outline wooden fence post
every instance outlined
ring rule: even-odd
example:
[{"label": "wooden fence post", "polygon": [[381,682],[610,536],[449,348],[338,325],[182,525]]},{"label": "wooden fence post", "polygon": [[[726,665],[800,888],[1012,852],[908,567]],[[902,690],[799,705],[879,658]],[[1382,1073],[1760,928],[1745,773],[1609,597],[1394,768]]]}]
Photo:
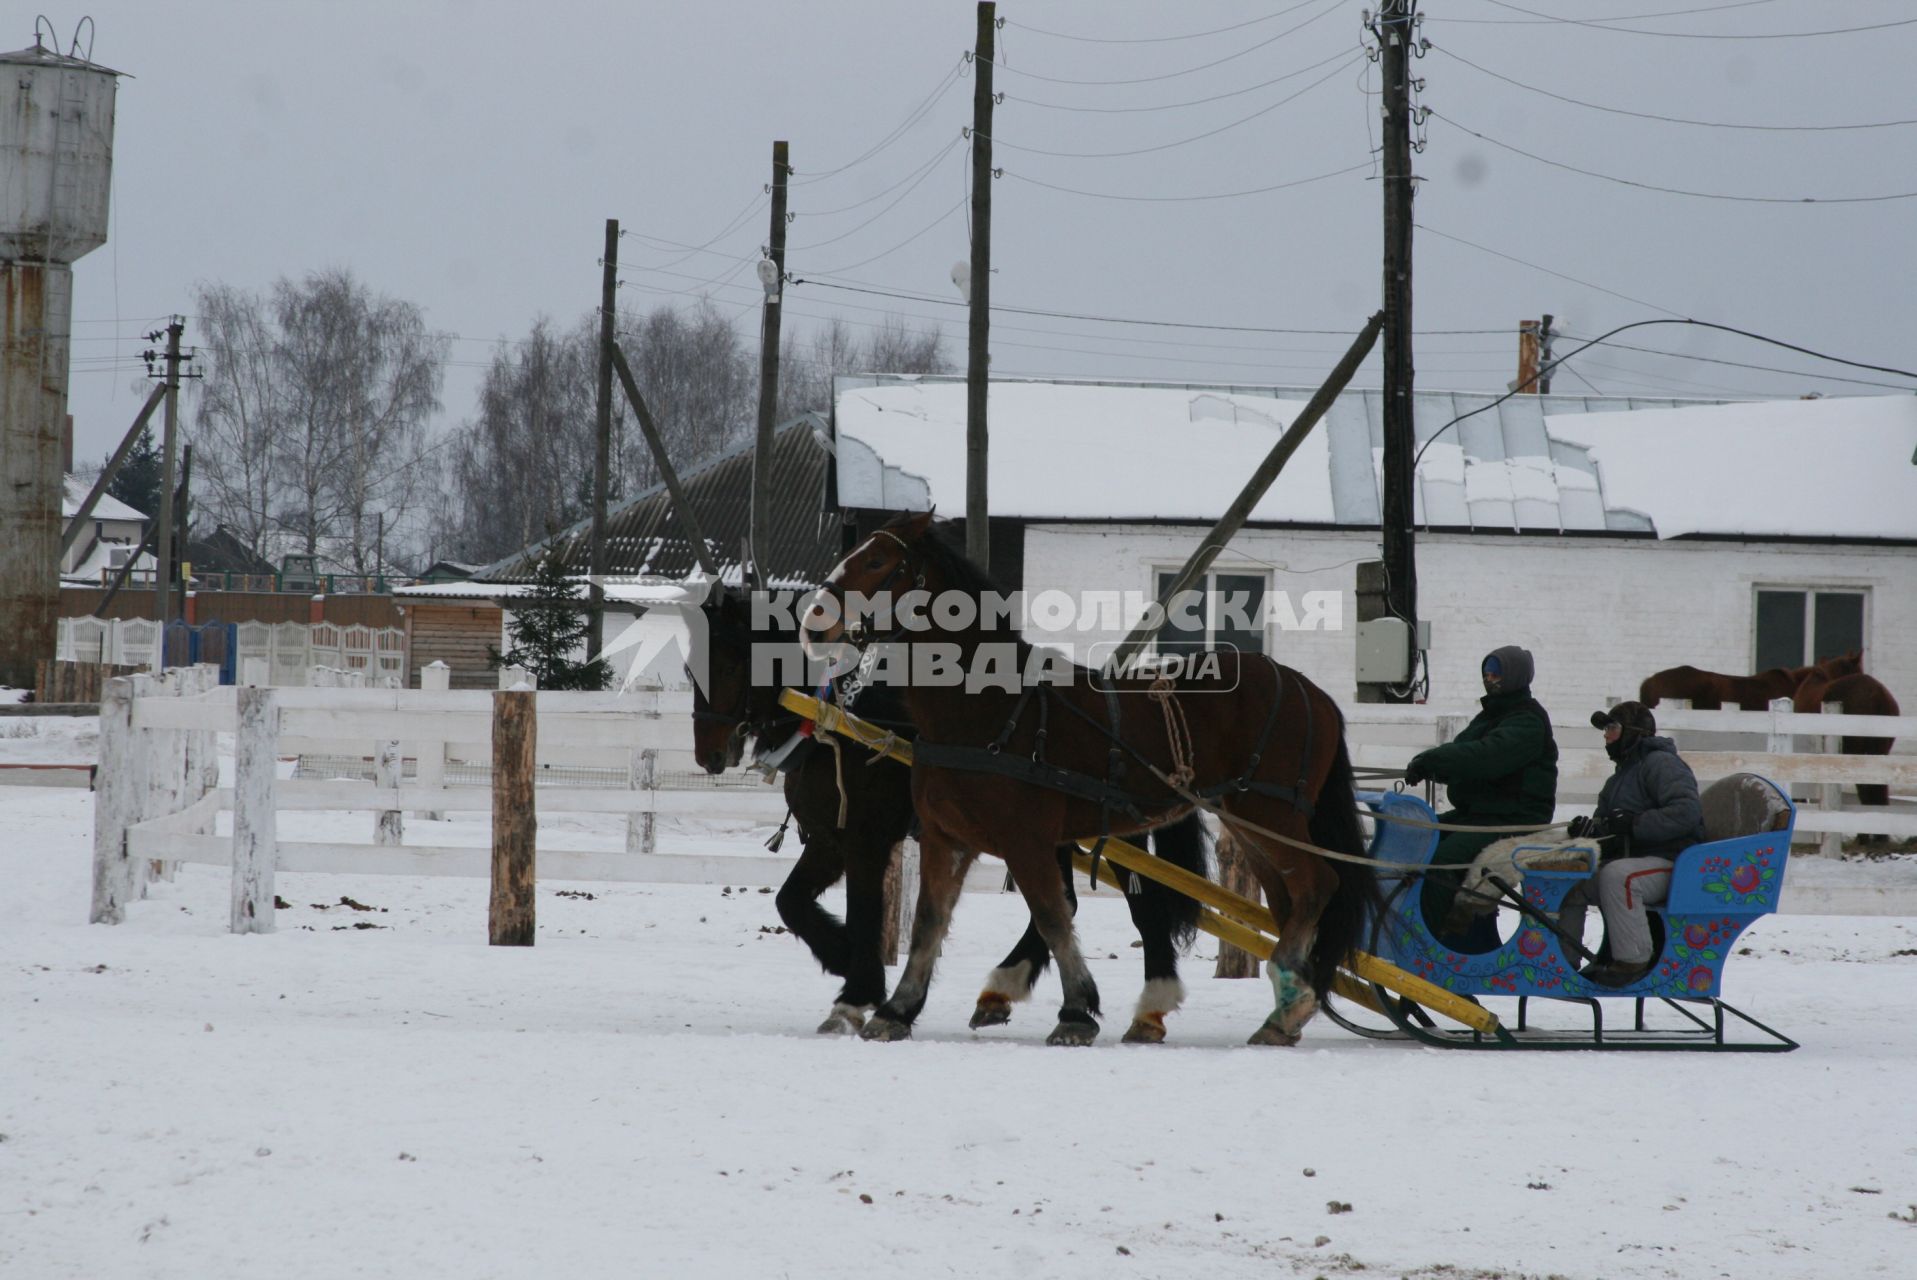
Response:
[{"label": "wooden fence post", "polygon": [[138,821],[142,786],[133,769],[133,731],[131,726],[134,680],[126,677],[109,680],[101,695],[99,761],[95,776],[95,801],[93,890],[90,923],[122,923],[131,883],[126,837],[128,828]]},{"label": "wooden fence post", "polygon": [[279,714],[273,689],[247,688],[236,689],[237,716],[234,792],[230,931],[235,933],[270,932],[274,927],[277,842],[275,795]]},{"label": "wooden fence post", "polygon": [[535,857],[537,825],[534,786],[536,739],[536,693],[528,689],[506,689],[493,694],[492,769],[493,831],[488,941],[493,945],[533,945],[535,938]]},{"label": "wooden fence post", "polygon": [[[444,787],[446,752],[446,743],[436,740],[425,740],[416,745],[416,783],[421,788],[438,789]],[[450,668],[445,662],[435,660],[419,670],[421,692],[444,692],[450,689]],[[437,810],[415,811],[417,816],[430,821],[444,820],[446,812]]]}]

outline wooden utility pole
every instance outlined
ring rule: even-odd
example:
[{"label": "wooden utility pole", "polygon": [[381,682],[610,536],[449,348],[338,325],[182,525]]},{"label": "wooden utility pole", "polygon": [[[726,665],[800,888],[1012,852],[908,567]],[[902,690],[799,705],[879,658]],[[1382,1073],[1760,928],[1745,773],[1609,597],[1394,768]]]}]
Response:
[{"label": "wooden utility pole", "polygon": [[607,570],[606,528],[609,482],[612,409],[612,352],[615,341],[615,327],[619,225],[617,219],[606,219],[602,267],[602,292],[600,312],[600,346],[597,372],[596,435],[589,560],[590,580],[588,594],[589,609],[588,658],[595,657],[604,651],[604,595],[601,581]]},{"label": "wooden utility pole", "polygon": [[184,320],[176,316],[171,318],[166,330],[167,348],[165,353],[162,478],[156,540],[156,619],[163,626],[170,620],[173,528],[173,509],[178,416],[177,405],[180,376],[180,342]]},{"label": "wooden utility pole", "polygon": [[996,15],[993,0],[981,0],[977,7],[977,29],[974,62],[975,91],[972,136],[971,224],[967,391],[966,548],[968,558],[983,568],[989,566],[988,436],[989,336],[993,97]]},{"label": "wooden utility pole", "polygon": [[771,546],[770,479],[778,395],[782,289],[785,273],[785,232],[787,221],[788,144],[784,141],[774,141],[771,222],[767,262],[761,264],[761,280],[765,290],[762,326],[761,376],[749,522],[750,581],[761,586],[765,582],[764,567]]},{"label": "wooden utility pole", "polygon": [[[1414,39],[1415,0],[1382,0],[1374,29],[1381,43],[1383,122],[1384,261],[1383,266],[1383,495],[1381,518],[1386,601],[1389,611],[1409,624],[1408,644],[1416,649],[1417,599],[1414,534],[1414,365],[1412,351],[1412,211],[1414,186],[1411,168],[1410,49]],[[1412,692],[1409,684],[1386,689],[1386,701],[1409,702]]]}]

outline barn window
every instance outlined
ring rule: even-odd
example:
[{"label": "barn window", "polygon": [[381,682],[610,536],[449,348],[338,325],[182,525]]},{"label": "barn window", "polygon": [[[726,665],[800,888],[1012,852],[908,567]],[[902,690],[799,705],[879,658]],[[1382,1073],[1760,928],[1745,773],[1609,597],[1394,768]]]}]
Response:
[{"label": "barn window", "polygon": [[1864,593],[1859,591],[1822,591],[1806,589],[1760,588],[1757,592],[1755,616],[1755,670],[1798,667],[1864,648]]},{"label": "barn window", "polygon": [[[1158,652],[1189,652],[1209,648],[1232,647],[1242,651],[1266,652],[1265,631],[1261,621],[1268,578],[1262,573],[1212,572],[1173,602],[1169,617],[1156,642]],[[1155,595],[1161,597],[1177,579],[1177,570],[1159,570],[1156,576]]]}]

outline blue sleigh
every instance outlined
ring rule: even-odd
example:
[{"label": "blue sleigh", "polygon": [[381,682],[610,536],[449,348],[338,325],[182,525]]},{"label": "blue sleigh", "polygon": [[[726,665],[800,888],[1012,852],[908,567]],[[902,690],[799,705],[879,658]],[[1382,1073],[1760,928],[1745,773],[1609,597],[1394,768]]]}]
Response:
[{"label": "blue sleigh", "polygon": [[[1461,955],[1434,938],[1420,907],[1421,876],[1379,872],[1384,911],[1372,920],[1366,949],[1425,980],[1466,998],[1516,997],[1516,1023],[1490,1032],[1439,1027],[1421,1007],[1374,987],[1389,1029],[1362,1022],[1350,1009],[1327,1011],[1339,1024],[1361,1035],[1460,1048],[1566,1048],[1788,1051],[1796,1042],[1720,1000],[1723,967],[1739,934],[1756,918],[1775,910],[1782,888],[1796,809],[1777,785],[1755,774],[1736,774],[1715,782],[1702,793],[1707,838],[1675,859],[1668,900],[1652,910],[1656,960],[1641,980],[1624,988],[1603,987],[1584,978],[1552,925],[1566,893],[1591,870],[1527,870],[1511,888],[1524,902],[1515,931],[1491,952]],[[1397,822],[1432,823],[1436,815],[1422,799],[1407,793],[1359,792],[1375,819],[1371,856],[1410,867],[1427,866],[1439,838],[1435,829]],[[1534,1000],[1583,1011],[1584,1025],[1565,1028],[1532,1025]],[[1631,1001],[1629,1023],[1605,1025],[1607,1002]],[[1735,1019],[1745,1039],[1726,1038],[1727,1018]]]}]

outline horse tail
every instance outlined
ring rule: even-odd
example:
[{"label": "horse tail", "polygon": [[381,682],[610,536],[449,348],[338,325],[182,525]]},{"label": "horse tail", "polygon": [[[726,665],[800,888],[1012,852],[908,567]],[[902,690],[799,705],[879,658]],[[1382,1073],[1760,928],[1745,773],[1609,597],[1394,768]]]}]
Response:
[{"label": "horse tail", "polygon": [[1646,678],[1641,682],[1639,690],[1639,701],[1646,707],[1655,707],[1660,704],[1661,692],[1659,676],[1664,673],[1659,673]]},{"label": "horse tail", "polygon": [[[1200,876],[1206,876],[1208,871],[1205,833],[1198,814],[1194,811],[1183,818],[1155,829],[1151,834],[1151,849],[1156,856],[1180,868]],[[1139,890],[1142,894],[1162,900],[1163,919],[1170,925],[1172,941],[1182,951],[1195,939],[1202,905],[1197,900],[1143,877],[1144,882]]]},{"label": "horse tail", "polygon": [[[1312,948],[1306,963],[1306,979],[1322,1002],[1339,968],[1358,948],[1370,917],[1383,914],[1383,904],[1372,869],[1366,865],[1333,858],[1338,883],[1330,902],[1319,918]],[[1333,852],[1364,856],[1368,851],[1360,822],[1354,777],[1345,739],[1342,714],[1338,713],[1338,735],[1331,770],[1319,791],[1308,827],[1311,842]]]}]

